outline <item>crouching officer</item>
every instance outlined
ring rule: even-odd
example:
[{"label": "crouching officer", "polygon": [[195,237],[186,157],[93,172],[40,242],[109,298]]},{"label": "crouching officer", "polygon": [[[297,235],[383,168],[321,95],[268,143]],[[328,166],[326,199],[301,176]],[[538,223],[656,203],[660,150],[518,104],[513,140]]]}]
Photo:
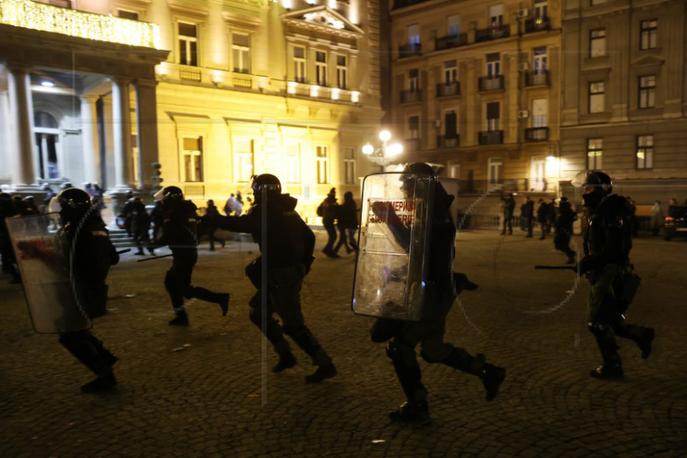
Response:
[{"label": "crouching officer", "polygon": [[603,359],[603,365],[591,371],[591,377],[606,379],[620,378],[623,374],[622,365],[614,335],[634,341],[640,349],[642,358],[648,358],[651,352],[654,335],[654,329],[626,323],[624,314],[630,304],[639,285],[639,278],[633,271],[629,256],[632,246],[631,206],[627,199],[612,192],[611,178],[603,172],[594,171],[587,174],[584,184],[584,204],[589,213],[588,224],[584,239],[584,249],[585,257],[579,262],[578,271],[587,275],[591,285],[588,303],[588,328],[595,338]]},{"label": "crouching officer", "polygon": [[197,298],[208,302],[215,303],[219,306],[223,315],[227,314],[230,296],[228,293],[217,293],[191,284],[193,269],[197,261],[197,219],[196,206],[190,200],[185,200],[181,189],[175,186],[168,186],[156,193],[155,200],[161,202],[164,221],[156,242],[157,246],[168,245],[172,252],[173,260],[172,266],[166,274],[164,283],[171,300],[175,316],[168,324],[174,326],[189,326],[188,316],[184,306],[184,299]]},{"label": "crouching officer", "polygon": [[[474,289],[478,286],[469,281],[465,275],[453,272],[456,228],[451,216],[450,207],[453,199],[438,181],[434,181],[434,203],[431,217],[431,232],[425,246],[429,250],[423,315],[421,321],[403,321],[379,317],[371,329],[371,339],[375,342],[388,342],[387,352],[407,400],[399,409],[389,414],[392,421],[426,424],[431,421],[427,399],[427,390],[421,380],[422,376],[414,348],[420,343],[422,359],[430,363],[441,363],[455,369],[478,377],[486,390],[486,400],[492,400],[497,394],[498,390],[506,375],[505,369],[487,363],[484,354],[473,356],[465,350],[444,341],[446,317],[461,289]],[[411,238],[410,231],[395,214],[394,209],[385,202],[374,202],[372,209],[376,216],[386,221],[391,232],[399,244],[407,250]],[[424,162],[407,165],[403,173],[434,177],[433,168]],[[409,198],[415,193],[413,180],[404,180],[403,191]]]},{"label": "crouching officer", "polygon": [[[337,375],[337,371],[331,359],[306,325],[301,309],[300,292],[305,275],[309,272],[313,259],[315,236],[295,210],[297,200],[287,194],[281,194],[281,183],[275,175],[263,174],[253,178],[252,185],[254,204],[246,215],[238,216],[216,216],[216,226],[229,231],[250,233],[259,245],[262,255],[246,267],[246,274],[258,290],[250,301],[250,320],[258,326],[272,344],[279,358],[278,363],[273,368],[273,372],[280,372],[296,365],[296,360],[284,335],[288,335],[312,360],[317,367],[316,371],[306,377],[306,383],[317,383]],[[281,325],[272,317],[275,312],[281,320]]]}]

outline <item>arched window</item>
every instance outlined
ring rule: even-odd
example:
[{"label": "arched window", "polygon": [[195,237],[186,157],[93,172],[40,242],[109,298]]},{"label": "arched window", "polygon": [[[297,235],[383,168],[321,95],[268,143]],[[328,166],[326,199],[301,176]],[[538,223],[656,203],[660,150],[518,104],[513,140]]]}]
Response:
[{"label": "arched window", "polygon": [[54,116],[46,112],[40,111],[36,111],[34,114],[34,127],[57,129],[59,126],[57,121]]}]

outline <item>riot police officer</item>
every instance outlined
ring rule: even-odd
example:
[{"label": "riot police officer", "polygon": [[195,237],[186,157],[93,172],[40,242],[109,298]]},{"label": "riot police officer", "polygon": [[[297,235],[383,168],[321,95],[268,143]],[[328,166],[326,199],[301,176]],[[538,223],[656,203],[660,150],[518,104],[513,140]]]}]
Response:
[{"label": "riot police officer", "polygon": [[603,172],[595,171],[587,174],[584,184],[584,204],[588,211],[588,224],[584,239],[584,249],[585,257],[579,262],[578,271],[588,276],[591,286],[588,304],[588,328],[595,338],[603,359],[603,365],[591,371],[590,375],[595,378],[610,379],[622,377],[623,373],[621,361],[614,335],[632,340],[639,346],[642,358],[648,358],[651,352],[654,335],[654,329],[626,323],[624,313],[629,306],[639,284],[639,277],[635,275],[629,257],[632,246],[632,208],[627,199],[612,192],[611,178]]},{"label": "riot police officer", "polygon": [[197,216],[195,203],[185,200],[181,189],[175,186],[168,186],[156,193],[155,199],[161,202],[164,216],[163,225],[155,245],[168,245],[172,251],[173,259],[172,267],[167,272],[164,283],[171,300],[175,316],[168,324],[175,326],[189,326],[188,316],[184,306],[184,299],[196,298],[218,304],[223,315],[227,314],[230,295],[226,293],[218,293],[200,287],[192,286],[191,282],[193,269],[197,261]]},{"label": "riot police officer", "polygon": [[[73,288],[79,305],[88,316],[93,319],[106,313],[107,287],[106,280],[110,267],[118,263],[119,257],[111,241],[105,225],[98,211],[93,211],[90,196],[83,190],[76,188],[67,188],[59,193],[56,198],[60,208],[59,212],[62,225],[59,235],[68,257]],[[109,390],[117,384],[112,368],[118,358],[105,348],[102,342],[88,330],[60,333],[59,341],[75,358],[96,374],[96,379],[82,386],[81,390],[86,393],[92,393]]]},{"label": "riot police officer", "polygon": [[[216,216],[217,227],[230,231],[250,233],[259,245],[262,255],[248,265],[245,272],[257,290],[250,302],[250,320],[258,326],[272,344],[279,358],[272,370],[276,373],[295,366],[296,360],[284,335],[288,335],[312,360],[317,367],[316,371],[306,377],[306,383],[317,383],[337,375],[337,371],[332,361],[305,323],[301,309],[300,292],[305,275],[309,272],[313,259],[315,236],[295,210],[297,200],[287,194],[281,194],[281,183],[275,175],[263,174],[253,178],[252,186],[255,201],[249,212],[241,216]],[[281,325],[272,317],[275,312],[281,320]],[[262,326],[263,320],[267,326]]]},{"label": "riot police officer", "polygon": [[[407,400],[395,411],[388,414],[393,421],[427,424],[431,421],[427,399],[427,390],[421,380],[421,372],[414,348],[420,343],[422,359],[430,363],[440,363],[478,377],[486,390],[486,399],[491,400],[495,397],[506,373],[505,369],[487,363],[484,354],[473,356],[465,350],[444,341],[445,325],[446,318],[461,287],[472,290],[476,286],[460,274],[453,274],[456,228],[450,213],[450,206],[454,198],[448,194],[438,180],[434,185],[434,202],[429,245],[428,268],[424,315],[421,321],[402,321],[380,318],[375,321],[371,331],[371,337],[374,342],[388,342],[387,351]],[[405,168],[404,173],[435,177],[432,167],[424,163],[412,163]],[[408,229],[403,226],[397,218],[392,218],[387,221],[398,221],[395,227],[389,227],[397,240],[406,240],[400,245],[406,245],[409,238]],[[376,202],[371,209],[378,216],[395,212],[388,203]],[[403,183],[405,195],[414,195],[410,179]]]},{"label": "riot police officer", "polygon": [[565,253],[568,259],[567,262],[570,264],[575,264],[576,252],[570,248],[570,243],[573,232],[573,225],[577,217],[569,201],[566,197],[562,197],[559,204],[558,216],[555,221],[555,228],[554,245],[555,249]]}]

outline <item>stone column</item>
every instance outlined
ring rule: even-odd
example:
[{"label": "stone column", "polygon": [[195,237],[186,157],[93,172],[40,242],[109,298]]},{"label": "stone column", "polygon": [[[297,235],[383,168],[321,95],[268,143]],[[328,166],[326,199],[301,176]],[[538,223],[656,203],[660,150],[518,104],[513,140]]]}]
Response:
[{"label": "stone column", "polygon": [[174,58],[174,39],[173,22],[167,0],[152,0],[149,5],[146,17],[146,20],[156,23],[159,27],[160,39],[160,45],[162,49],[173,51],[168,56],[168,61],[172,61]]},{"label": "stone column", "polygon": [[114,159],[115,171],[115,191],[128,191],[130,188],[130,173],[131,145],[131,127],[129,89],[129,81],[122,79],[116,79],[112,85],[113,121]]},{"label": "stone column", "polygon": [[138,126],[137,125],[138,135],[139,161],[140,159],[138,181],[143,188],[148,189],[151,187],[151,162],[158,162],[158,137],[156,91],[156,80],[138,80],[136,83],[136,107]]},{"label": "stone column", "polygon": [[13,180],[16,185],[27,186],[35,184],[34,142],[33,135],[33,108],[31,91],[30,76],[28,69],[22,67],[10,68],[8,83],[10,107],[10,115],[12,119],[12,129],[16,135],[14,145],[15,151]]},{"label": "stone column", "polygon": [[222,15],[222,9],[223,3],[218,0],[209,0],[208,5],[207,33],[208,37],[205,41],[207,44],[206,61],[209,67],[225,70],[229,67],[229,40],[227,26]]},{"label": "stone column", "polygon": [[84,180],[88,182],[101,184],[103,182],[98,180],[99,172],[98,161],[97,156],[99,156],[99,146],[97,128],[97,117],[96,106],[97,96],[80,96],[81,105],[80,114],[81,119],[82,153],[84,176]]}]

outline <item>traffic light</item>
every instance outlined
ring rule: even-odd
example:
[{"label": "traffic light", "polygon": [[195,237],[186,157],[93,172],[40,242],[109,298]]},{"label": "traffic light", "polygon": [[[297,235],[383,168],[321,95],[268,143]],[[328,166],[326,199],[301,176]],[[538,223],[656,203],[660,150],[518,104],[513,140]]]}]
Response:
[{"label": "traffic light", "polygon": [[161,164],[158,162],[153,162],[151,165],[153,170],[152,173],[151,184],[152,182],[152,190],[151,190],[153,194],[160,190],[162,187],[161,183],[164,181],[161,175]]}]

